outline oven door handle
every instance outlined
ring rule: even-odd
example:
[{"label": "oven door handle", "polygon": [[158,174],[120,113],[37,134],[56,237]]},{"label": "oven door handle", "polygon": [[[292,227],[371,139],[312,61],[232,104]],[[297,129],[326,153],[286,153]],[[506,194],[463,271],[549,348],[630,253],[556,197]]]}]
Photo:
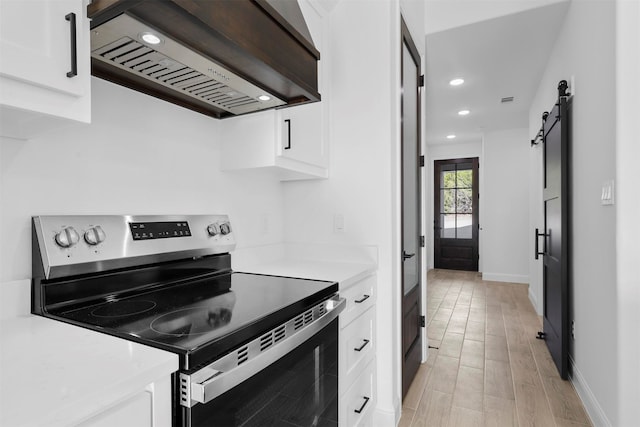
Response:
[{"label": "oven door handle", "polygon": [[[345,308],[346,300],[336,296],[322,302],[322,309],[326,313],[302,327],[294,326],[300,315],[285,324],[285,329],[293,331],[289,336],[261,351],[261,338],[265,337],[265,334],[246,345],[191,375],[180,374],[181,390],[189,392],[181,401],[182,406],[192,407],[195,403],[207,403],[256,374],[278,360],[309,339],[337,318],[341,311]],[[239,363],[239,354],[246,354],[248,359]],[[283,327],[277,327],[273,331],[279,331]]]}]

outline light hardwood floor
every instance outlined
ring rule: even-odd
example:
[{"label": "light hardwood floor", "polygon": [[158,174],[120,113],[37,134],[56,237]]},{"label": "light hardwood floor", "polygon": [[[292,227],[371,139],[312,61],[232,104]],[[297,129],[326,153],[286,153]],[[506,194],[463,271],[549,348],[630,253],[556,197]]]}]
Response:
[{"label": "light hardwood floor", "polygon": [[428,274],[427,299],[429,345],[440,349],[430,349],[428,361],[421,366],[403,403],[403,409],[399,427],[482,426],[515,426],[574,427],[591,426],[590,421],[571,383],[560,378],[543,341],[535,339],[537,331],[542,329],[541,322],[527,296],[527,285],[485,281],[476,273],[432,269]]}]

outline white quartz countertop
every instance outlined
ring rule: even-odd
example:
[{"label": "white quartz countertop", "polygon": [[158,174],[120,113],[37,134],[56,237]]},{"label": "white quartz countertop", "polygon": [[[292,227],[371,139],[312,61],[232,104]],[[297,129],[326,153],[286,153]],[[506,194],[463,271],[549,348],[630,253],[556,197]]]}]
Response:
[{"label": "white quartz countertop", "polygon": [[376,271],[376,264],[323,261],[287,259],[282,259],[266,263],[247,266],[240,271],[253,273],[275,275],[311,279],[333,281],[339,282],[341,288],[345,288],[368,276]]},{"label": "white quartz countertop", "polygon": [[0,425],[9,427],[30,426],[67,426],[76,424],[145,388],[148,384],[165,377],[178,369],[178,357],[174,354],[93,331],[34,315],[24,315],[1,320],[0,327]]}]

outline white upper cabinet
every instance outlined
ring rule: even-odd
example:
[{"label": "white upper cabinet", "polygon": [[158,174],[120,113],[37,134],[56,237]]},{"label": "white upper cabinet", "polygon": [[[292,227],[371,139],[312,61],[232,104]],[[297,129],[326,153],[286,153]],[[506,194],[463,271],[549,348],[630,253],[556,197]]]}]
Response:
[{"label": "white upper cabinet", "polygon": [[86,1],[78,0],[1,0],[0,5],[0,94],[1,136],[28,138],[48,129],[74,121],[89,123],[91,118],[90,81],[89,21],[86,17]]},{"label": "white upper cabinet", "polygon": [[324,41],[328,34],[328,21],[324,16],[325,12],[316,2],[309,0],[298,0],[315,45],[321,54],[318,72],[318,85],[322,98],[321,102],[307,104],[222,120],[221,125],[221,135],[223,143],[222,170],[265,169],[272,169],[278,172],[281,180],[292,180],[322,178],[328,178],[328,86],[325,80],[328,68],[328,42]]}]

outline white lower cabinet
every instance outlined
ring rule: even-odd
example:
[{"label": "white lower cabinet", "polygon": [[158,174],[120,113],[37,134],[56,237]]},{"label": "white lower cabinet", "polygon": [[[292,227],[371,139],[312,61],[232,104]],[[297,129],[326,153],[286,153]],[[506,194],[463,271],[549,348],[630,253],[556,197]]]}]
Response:
[{"label": "white lower cabinet", "polygon": [[105,410],[93,416],[78,426],[80,427],[111,427],[115,426],[126,427],[171,427],[171,380],[169,376],[165,378],[150,384],[142,390]]},{"label": "white lower cabinet", "polygon": [[358,373],[362,370],[363,366],[375,356],[375,343],[373,338],[374,318],[375,311],[371,309],[354,321],[353,324],[343,330],[344,351],[340,360],[340,365],[344,366],[345,384],[352,384]]},{"label": "white lower cabinet", "polygon": [[375,394],[375,353],[377,345],[375,341],[375,318],[376,284],[377,276],[373,274],[340,291],[341,296],[347,300],[346,308],[340,316],[339,369],[339,425],[344,427],[365,426],[372,426],[373,414],[373,409],[376,403]]},{"label": "white lower cabinet", "polygon": [[365,370],[360,374],[342,397],[340,404],[339,424],[342,426],[354,427],[363,426],[372,426],[373,414],[376,403],[376,398],[375,394],[376,389],[375,366],[375,358],[367,365]]}]

